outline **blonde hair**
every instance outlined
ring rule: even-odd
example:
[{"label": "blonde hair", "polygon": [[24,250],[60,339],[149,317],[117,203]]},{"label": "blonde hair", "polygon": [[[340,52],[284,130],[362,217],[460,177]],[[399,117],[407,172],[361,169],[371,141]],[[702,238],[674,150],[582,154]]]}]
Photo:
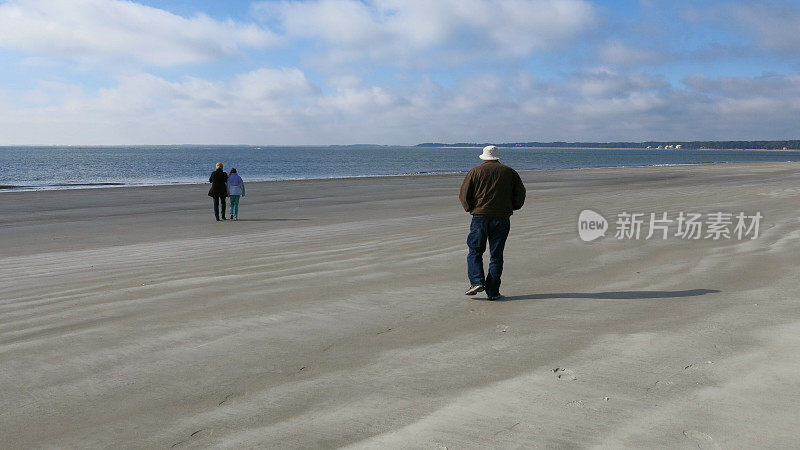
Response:
[{"label": "blonde hair", "polygon": [[223,163],[219,162],[216,163],[216,168],[220,168],[219,169],[223,168]]}]

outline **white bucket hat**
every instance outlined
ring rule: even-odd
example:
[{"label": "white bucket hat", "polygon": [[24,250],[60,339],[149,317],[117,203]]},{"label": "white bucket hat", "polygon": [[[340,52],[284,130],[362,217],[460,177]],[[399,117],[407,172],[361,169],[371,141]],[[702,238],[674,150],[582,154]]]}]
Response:
[{"label": "white bucket hat", "polygon": [[483,153],[479,157],[480,159],[488,161],[494,161],[499,160],[498,155],[497,157],[499,151],[497,146],[490,145],[483,148]]}]

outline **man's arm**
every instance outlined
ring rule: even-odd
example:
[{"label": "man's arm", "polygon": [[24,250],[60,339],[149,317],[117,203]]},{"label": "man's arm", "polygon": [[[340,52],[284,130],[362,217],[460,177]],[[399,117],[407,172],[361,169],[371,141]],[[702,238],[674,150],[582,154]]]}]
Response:
[{"label": "man's arm", "polygon": [[469,212],[473,209],[474,205],[474,187],[472,181],[472,172],[470,171],[462,183],[459,196],[459,199],[465,211]]},{"label": "man's arm", "polygon": [[525,201],[526,195],[526,191],[524,186],[518,173],[515,172],[515,180],[513,192],[512,197],[512,206],[513,210],[517,210],[521,208]]}]

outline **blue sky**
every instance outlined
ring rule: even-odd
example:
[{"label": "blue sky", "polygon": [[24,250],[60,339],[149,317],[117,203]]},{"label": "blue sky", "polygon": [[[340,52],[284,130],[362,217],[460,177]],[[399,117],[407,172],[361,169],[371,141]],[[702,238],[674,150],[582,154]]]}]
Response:
[{"label": "blue sky", "polygon": [[178,143],[292,145],[371,143],[565,141],[752,139],[800,139],[800,1],[767,1],[409,0],[129,1],[107,0],[0,0],[0,88],[0,144],[169,144]]}]

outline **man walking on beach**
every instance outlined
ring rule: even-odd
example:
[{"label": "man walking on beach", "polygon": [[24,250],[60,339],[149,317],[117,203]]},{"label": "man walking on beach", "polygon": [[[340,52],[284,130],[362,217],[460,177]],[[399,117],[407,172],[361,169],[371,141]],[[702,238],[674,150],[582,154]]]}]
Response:
[{"label": "man walking on beach", "polygon": [[[489,300],[497,300],[502,298],[499,291],[503,266],[503,251],[510,229],[510,216],[524,205],[526,191],[519,175],[514,169],[499,162],[497,146],[485,146],[480,157],[484,162],[470,170],[462,184],[459,197],[465,211],[473,215],[467,240],[469,251],[467,258],[468,275],[471,286],[464,294],[471,296],[485,290]],[[484,276],[483,257],[488,239],[490,258],[488,273]]]}]

